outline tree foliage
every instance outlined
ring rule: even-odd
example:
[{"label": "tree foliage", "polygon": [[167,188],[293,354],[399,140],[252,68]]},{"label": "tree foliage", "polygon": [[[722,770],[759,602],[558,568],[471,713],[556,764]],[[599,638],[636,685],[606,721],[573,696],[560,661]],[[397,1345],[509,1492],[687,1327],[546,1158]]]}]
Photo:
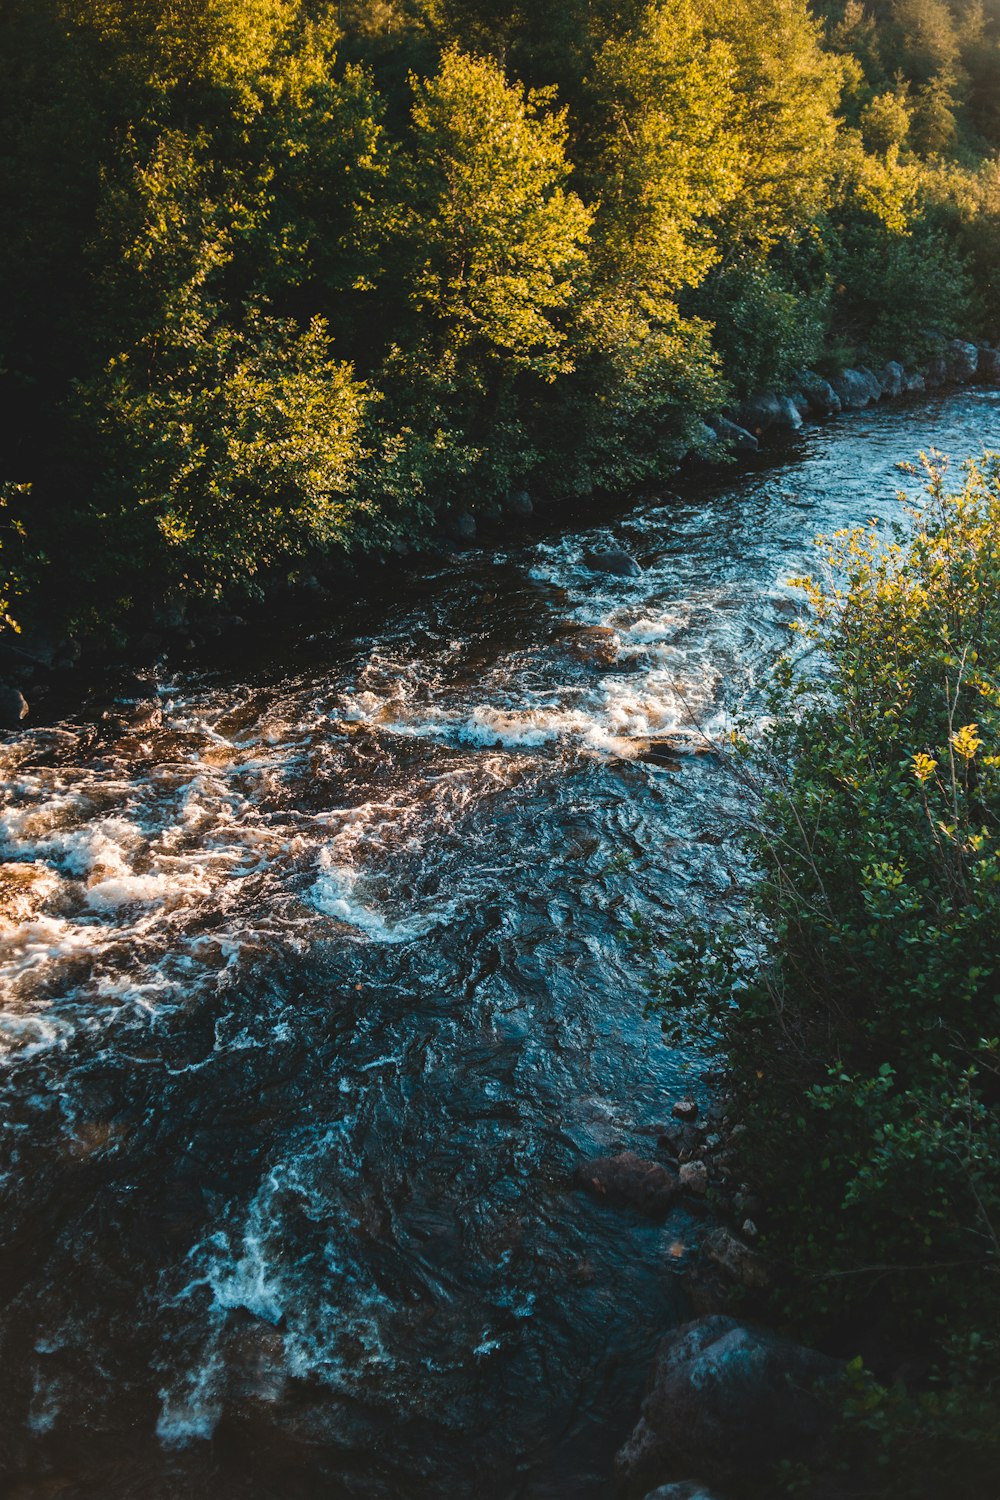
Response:
[{"label": "tree foliage", "polygon": [[[382,0],[378,6],[311,0],[9,0],[0,10],[0,280],[0,437],[12,522],[27,529],[23,585],[69,615],[114,610],[103,582],[111,562],[124,599],[167,575],[218,592],[228,557],[241,582],[308,544],[362,550],[403,530],[419,541],[437,509],[530,482],[562,497],[663,475],[688,445],[703,413],[833,347],[880,355],[916,352],[923,332],[992,332],[999,315],[996,172],[989,153],[999,141],[1000,16],[970,0],[832,0],[817,17],[803,0],[573,0],[549,9],[511,0]],[[252,385],[264,407],[259,428],[283,469],[248,466],[241,394]],[[329,407],[305,393],[306,381],[330,382]],[[229,431],[240,456],[222,460],[221,433]],[[304,523],[335,506],[337,525]],[[318,425],[329,419],[331,440],[324,458]]]}]

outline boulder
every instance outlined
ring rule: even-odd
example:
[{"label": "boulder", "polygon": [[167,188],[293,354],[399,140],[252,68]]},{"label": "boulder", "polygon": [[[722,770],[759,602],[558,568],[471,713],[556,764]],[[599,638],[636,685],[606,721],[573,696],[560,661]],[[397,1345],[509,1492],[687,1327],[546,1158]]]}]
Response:
[{"label": "boulder", "polygon": [[625,1152],[613,1157],[597,1159],[581,1165],[576,1174],[577,1185],[595,1197],[605,1200],[613,1206],[630,1208],[651,1218],[664,1218],[680,1192],[678,1178],[658,1163],[641,1158],[632,1152]]},{"label": "boulder", "polygon": [[903,395],[920,395],[926,392],[926,382],[924,377],[920,372],[904,372],[903,383]]},{"label": "boulder", "polygon": [[770,1331],[718,1314],[691,1321],[666,1337],[658,1351],[653,1380],[638,1424],[617,1459],[620,1475],[631,1484],[655,1482],[673,1472],[695,1471],[713,1483],[737,1475],[741,1481],[766,1479],[782,1461],[815,1456],[832,1434],[839,1408],[833,1388],[842,1364]]},{"label": "boulder", "polygon": [[802,418],[791,398],[766,392],[753,397],[739,409],[738,424],[757,437],[781,438],[799,430],[802,425]]},{"label": "boulder", "polygon": [[882,399],[884,393],[881,383],[871,368],[862,365],[858,367],[858,373],[865,382],[869,390],[871,402],[876,403]]},{"label": "boulder", "polygon": [[946,347],[945,355],[947,378],[957,384],[966,384],[975,379],[978,371],[979,351],[976,345],[956,338],[949,341]]},{"label": "boulder", "polygon": [[863,410],[880,397],[881,390],[872,372],[848,368],[832,379],[831,385],[844,410]]},{"label": "boulder", "polygon": [[624,549],[614,548],[600,550],[588,551],[583,558],[584,565],[593,572],[600,572],[623,577],[640,577],[642,570],[636,560]]},{"label": "boulder", "polygon": [[698,1160],[692,1160],[681,1165],[679,1171],[679,1181],[682,1188],[698,1197],[703,1197],[707,1194],[709,1185],[709,1173],[705,1162]]},{"label": "boulder", "polygon": [[448,524],[448,531],[452,538],[461,542],[471,542],[475,540],[477,533],[477,528],[475,518],[467,512],[462,512],[451,517]]},{"label": "boulder", "polygon": [[23,694],[16,688],[0,684],[0,729],[16,729],[29,714],[29,706]]},{"label": "boulder", "polygon": [[758,438],[751,432],[721,415],[712,415],[707,420],[707,426],[717,441],[734,452],[741,453],[757,452],[759,448]]},{"label": "boulder", "polygon": [[898,398],[903,392],[905,373],[902,365],[896,361],[888,361],[883,367],[878,377],[883,395],[892,399]]},{"label": "boulder", "polygon": [[719,1227],[708,1236],[703,1247],[705,1256],[732,1280],[745,1287],[751,1288],[767,1286],[769,1275],[766,1261],[756,1252],[725,1227]]},{"label": "boulder", "polygon": [[530,495],[527,490],[522,489],[509,492],[506,498],[504,508],[509,515],[521,519],[528,519],[534,514],[534,507]]},{"label": "boulder", "polygon": [[983,382],[989,384],[1000,384],[1000,351],[989,346],[981,346],[978,352],[978,375]]},{"label": "boulder", "polygon": [[698,1117],[699,1107],[696,1100],[687,1097],[675,1102],[672,1107],[671,1113],[675,1118],[685,1121],[693,1121]]},{"label": "boulder", "polygon": [[932,390],[938,389],[946,384],[948,380],[948,365],[944,352],[934,352],[928,358],[922,369],[926,389]]},{"label": "boulder", "polygon": [[799,371],[796,380],[808,402],[811,413],[820,418],[827,418],[841,413],[842,403],[832,385],[813,370]]}]

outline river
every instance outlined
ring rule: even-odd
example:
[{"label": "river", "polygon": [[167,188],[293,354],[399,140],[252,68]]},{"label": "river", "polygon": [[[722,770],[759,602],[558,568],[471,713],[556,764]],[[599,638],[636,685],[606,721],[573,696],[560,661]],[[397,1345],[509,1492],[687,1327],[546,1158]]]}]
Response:
[{"label": "river", "polygon": [[[578,1162],[622,1147],[647,1152],[676,1095],[698,1085],[699,1058],[668,1049],[642,1011],[642,978],[626,929],[636,911],[661,931],[738,899],[742,874],[730,829],[739,801],[717,762],[689,751],[754,698],[799,606],[787,577],[807,568],[814,534],[897,511],[898,463],[933,445],[960,457],[1000,443],[1000,392],[978,390],[837,420],[749,472],[687,478],[674,494],[562,519],[394,580],[332,628],[252,638],[236,662],[182,672],[162,682],[163,728],[100,735],[86,707],[0,743],[0,986],[0,1479],[19,1500],[306,1500],[593,1500],[610,1494],[612,1455],[632,1425],[657,1338],[685,1314],[676,1250],[699,1232],[684,1215],[658,1226],[600,1207],[571,1187]],[[583,554],[606,543],[629,547],[645,571],[634,581],[589,572]]]}]

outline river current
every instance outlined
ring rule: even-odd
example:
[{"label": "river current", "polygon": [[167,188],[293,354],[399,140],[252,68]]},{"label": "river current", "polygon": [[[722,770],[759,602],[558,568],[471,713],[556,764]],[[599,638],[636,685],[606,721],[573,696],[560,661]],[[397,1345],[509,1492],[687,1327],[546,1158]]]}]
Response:
[{"label": "river current", "polygon": [[[611,1494],[612,1455],[632,1425],[657,1338],[686,1314],[678,1268],[699,1227],[682,1215],[658,1226],[603,1208],[572,1190],[579,1161],[625,1147],[648,1153],[676,1095],[698,1085],[699,1058],[669,1049],[643,1011],[642,973],[627,933],[634,912],[664,932],[737,899],[743,877],[731,832],[739,801],[717,761],[695,752],[736,710],[749,710],[801,604],[788,576],[810,569],[814,534],[898,512],[899,462],[934,446],[960,458],[1000,444],[1000,393],[976,390],[927,404],[868,412],[808,431],[796,447],[749,472],[687,478],[673,495],[561,519],[399,579],[336,626],[252,641],[237,663],[173,675],[161,684],[162,728],[106,735],[87,709],[0,742],[0,1494],[24,1500],[307,1500],[593,1500]],[[637,580],[590,572],[588,549],[625,545],[644,568]]]}]

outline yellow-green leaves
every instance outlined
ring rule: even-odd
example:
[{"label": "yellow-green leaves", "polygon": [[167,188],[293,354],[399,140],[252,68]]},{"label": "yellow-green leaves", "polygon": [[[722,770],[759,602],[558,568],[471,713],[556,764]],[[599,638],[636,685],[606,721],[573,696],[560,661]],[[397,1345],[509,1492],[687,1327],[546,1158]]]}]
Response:
[{"label": "yellow-green leaves", "polygon": [[436,324],[454,358],[464,349],[502,357],[508,369],[524,369],[549,380],[568,366],[564,313],[573,300],[586,262],[585,248],[592,214],[565,185],[568,174],[566,112],[555,109],[550,92],[528,92],[508,82],[496,64],[452,49],[445,53],[438,74],[426,81],[414,80],[414,188],[408,228],[417,256],[410,296],[413,306]]}]

